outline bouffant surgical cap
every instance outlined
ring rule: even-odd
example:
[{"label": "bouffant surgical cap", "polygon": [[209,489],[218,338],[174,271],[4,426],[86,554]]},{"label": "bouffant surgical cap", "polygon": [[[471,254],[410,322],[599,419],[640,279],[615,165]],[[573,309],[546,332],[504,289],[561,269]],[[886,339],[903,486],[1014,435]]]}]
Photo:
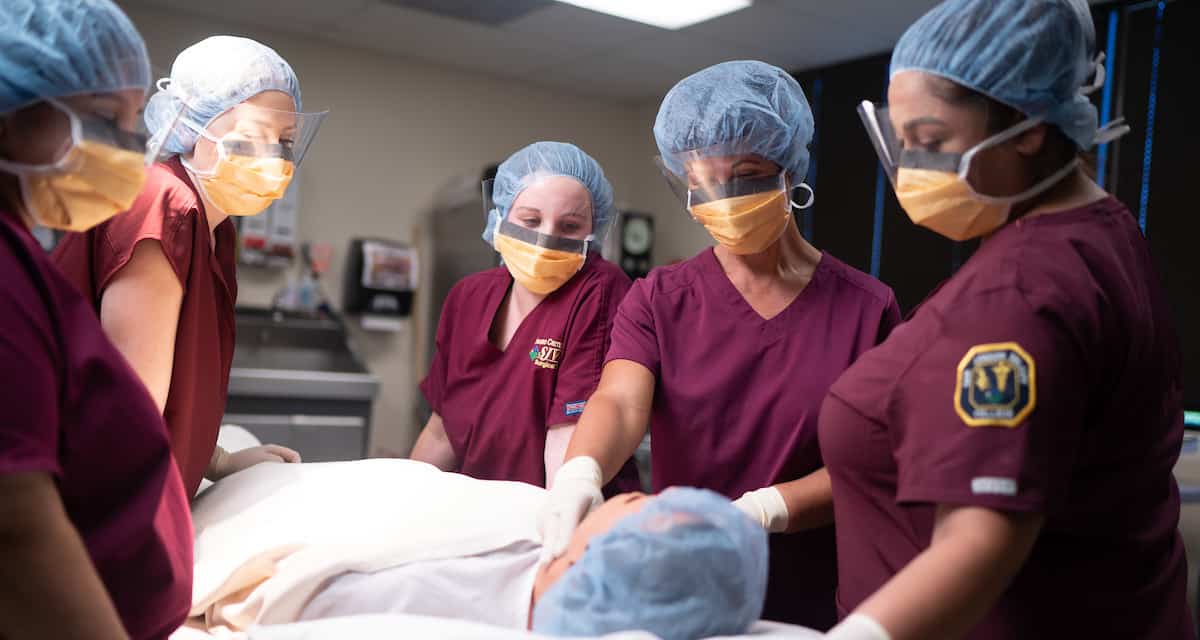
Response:
[{"label": "bouffant surgical cap", "polygon": [[912,69],[940,76],[1056,126],[1083,150],[1097,142],[1098,120],[1097,110],[1081,89],[1099,77],[1094,56],[1095,32],[1090,12],[1084,0],[947,0],[926,13],[904,33],[892,54],[891,76]]},{"label": "bouffant surgical cap", "polygon": [[482,236],[485,242],[492,245],[495,231],[502,220],[506,219],[511,208],[518,195],[526,188],[540,179],[555,176],[563,176],[575,179],[588,191],[591,201],[593,234],[597,240],[603,240],[613,217],[613,190],[600,165],[590,156],[573,144],[559,142],[541,141],[532,144],[514,153],[499,166],[492,188],[492,206],[488,212],[488,221]]},{"label": "bouffant surgical cap", "polygon": [[150,65],[143,39],[125,14],[109,0],[3,0],[0,4],[0,113],[7,113],[44,99],[89,93],[108,93],[131,89],[147,89],[150,81]]},{"label": "bouffant surgical cap", "polygon": [[669,91],[659,109],[653,131],[660,154],[668,170],[678,175],[684,175],[683,155],[698,154],[702,157],[754,154],[776,163],[795,181],[803,180],[807,173],[809,161],[809,145],[814,135],[814,121],[810,106],[799,83],[782,69],[758,61],[731,61],[706,68],[682,80]]},{"label": "bouffant surgical cap", "polygon": [[533,617],[534,632],[564,636],[599,636],[621,631],[645,630],[665,640],[688,640],[745,633],[761,615],[766,591],[768,556],[766,533],[722,496],[706,490],[675,487],[652,499],[642,510],[621,520],[609,531],[590,540],[584,555],[538,600]]},{"label": "bouffant surgical cap", "polygon": [[[160,81],[159,91],[152,96],[145,110],[145,121],[151,136],[166,136],[162,152],[169,154],[185,154],[192,150],[200,132],[222,113],[256,95],[266,91],[278,91],[290,95],[295,103],[295,111],[301,111],[301,96],[298,78],[290,65],[274,50],[254,40],[231,36],[212,36],[183,50],[174,61],[169,78]],[[177,112],[180,118],[172,127]]]}]

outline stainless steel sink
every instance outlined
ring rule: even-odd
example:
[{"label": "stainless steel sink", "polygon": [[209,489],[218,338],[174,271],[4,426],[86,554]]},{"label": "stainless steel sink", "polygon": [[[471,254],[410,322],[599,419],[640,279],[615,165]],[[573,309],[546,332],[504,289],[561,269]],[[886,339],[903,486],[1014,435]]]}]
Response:
[{"label": "stainless steel sink", "polygon": [[288,397],[341,398],[373,398],[378,388],[378,382],[348,345],[346,334],[340,323],[328,318],[305,316],[260,308],[239,308],[237,318],[237,337],[231,374],[230,393],[234,393]]}]

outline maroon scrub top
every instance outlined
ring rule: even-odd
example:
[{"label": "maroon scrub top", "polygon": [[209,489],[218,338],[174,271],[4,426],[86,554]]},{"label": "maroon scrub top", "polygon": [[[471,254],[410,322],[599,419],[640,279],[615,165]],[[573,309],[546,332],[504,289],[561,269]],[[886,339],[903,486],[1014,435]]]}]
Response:
[{"label": "maroon scrub top", "polygon": [[[575,424],[598,384],[615,310],[631,285],[628,277],[614,265],[593,252],[580,271],[564,285],[544,298],[521,323],[505,351],[498,350],[489,338],[494,319],[514,280],[504,267],[473,274],[456,284],[444,303],[436,337],[436,352],[428,375],[419,385],[432,409],[442,417],[445,430],[460,465],[458,471],[480,479],[518,481],[544,487],[546,483],[544,457],[546,433],[551,426]],[[606,494],[641,490],[635,465],[630,460],[606,489]]]},{"label": "maroon scrub top", "polygon": [[204,205],[177,157],[150,169],[145,186],[132,208],[84,234],[68,234],[53,253],[54,262],[92,304],[98,314],[103,293],[115,275],[127,264],[137,243],[146,239],[158,240],[184,291],[175,340],[173,367],[164,415],[173,450],[188,496],[195,496],[216,446],[218,433],[226,405],[228,384],[234,349],[236,296],[235,231],[231,220],[224,221],[215,229],[216,247],[214,252]]},{"label": "maroon scrub top", "polygon": [[1179,534],[1180,499],[1172,471],[1183,440],[1180,345],[1146,243],[1127,208],[1110,198],[1076,209],[1018,221],[999,230],[881,346],[860,359],[834,384],[820,419],[820,442],[833,482],[839,554],[839,608],[845,616],[930,545],[936,504],[975,505],[1003,511],[1045,514],[1046,522],[1027,562],[971,639],[1081,638],[1193,638],[1186,600],[1186,562]]},{"label": "maroon scrub top", "polygon": [[190,607],[192,574],[192,529],[188,505],[157,408],[139,379],[104,334],[91,307],[53,265],[15,214],[0,212],[0,328],[0,474],[47,473],[55,479],[66,513],[80,536],[130,636],[136,640],[165,638],[183,623]]},{"label": "maroon scrub top", "polygon": [[[657,378],[651,421],[653,486],[656,492],[675,485],[708,488],[735,500],[747,491],[804,477],[824,466],[817,439],[817,413],[830,384],[863,353],[882,341],[901,318],[890,288],[824,253],[808,285],[785,310],[766,321],[751,307],[727,277],[711,248],[684,263],[659,269],[635,284],[618,311],[607,361],[629,360],[647,367]],[[808,532],[771,536],[771,563],[765,617],[827,630],[835,620],[836,561],[832,526]]]}]

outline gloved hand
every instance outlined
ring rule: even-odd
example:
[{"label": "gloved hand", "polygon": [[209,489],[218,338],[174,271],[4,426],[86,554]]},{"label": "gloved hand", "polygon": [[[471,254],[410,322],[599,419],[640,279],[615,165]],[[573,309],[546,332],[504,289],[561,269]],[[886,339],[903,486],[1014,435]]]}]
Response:
[{"label": "gloved hand", "polygon": [[769,533],[778,533],[786,531],[789,519],[789,514],[787,506],[781,493],[774,487],[766,487],[753,491],[748,492],[732,503]]},{"label": "gloved hand", "polygon": [[249,448],[230,453],[218,446],[210,462],[207,477],[211,480],[215,481],[242,470],[263,462],[301,463],[301,458],[299,453],[289,448],[278,445],[269,444]]},{"label": "gloved hand", "polygon": [[824,635],[825,640],[892,640],[887,630],[878,622],[866,614],[853,613]]},{"label": "gloved hand", "polygon": [[555,558],[564,553],[577,526],[590,511],[602,503],[602,471],[597,460],[588,456],[579,456],[566,461],[555,475],[538,519],[538,529],[542,537],[543,546],[541,561],[544,562]]}]

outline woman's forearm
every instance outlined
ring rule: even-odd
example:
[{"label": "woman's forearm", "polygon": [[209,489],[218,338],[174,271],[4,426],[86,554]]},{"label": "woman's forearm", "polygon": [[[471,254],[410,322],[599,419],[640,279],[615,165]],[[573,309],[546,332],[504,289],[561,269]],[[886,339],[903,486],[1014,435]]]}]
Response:
[{"label": "woman's forearm", "polygon": [[893,640],[917,640],[934,637],[949,640],[963,637],[987,614],[1024,563],[1032,549],[1043,521],[1040,515],[1003,513],[979,507],[953,507],[941,506],[931,545],[854,611],[875,619],[887,630]]},{"label": "woman's forearm", "polygon": [[578,422],[565,454],[564,461],[584,455],[595,459],[601,468],[604,484],[612,480],[636,450],[647,430],[654,396],[655,376],[641,364],[623,360],[617,360],[605,364],[597,390],[587,399],[586,407]]},{"label": "woman's forearm", "polygon": [[829,473],[824,467],[800,479],[774,486],[783,497],[788,509],[788,525],[786,531],[790,533],[825,526],[833,523],[834,516],[831,485]]},{"label": "woman's forearm", "polygon": [[638,424],[636,417],[631,418],[616,400],[599,391],[588,400],[586,409],[575,429],[564,456],[564,461],[579,456],[590,456],[600,464],[604,483],[611,481],[634,452],[644,436],[646,429],[645,422]]},{"label": "woman's forearm", "polygon": [[458,469],[459,462],[446,433],[442,417],[435,412],[431,416],[418,438],[410,455],[411,459],[431,464],[444,471],[454,471]]},{"label": "woman's forearm", "polygon": [[0,638],[83,638],[101,640],[128,638],[114,605],[96,571],[80,537],[67,516],[54,483],[46,473],[0,476],[0,595]]}]

